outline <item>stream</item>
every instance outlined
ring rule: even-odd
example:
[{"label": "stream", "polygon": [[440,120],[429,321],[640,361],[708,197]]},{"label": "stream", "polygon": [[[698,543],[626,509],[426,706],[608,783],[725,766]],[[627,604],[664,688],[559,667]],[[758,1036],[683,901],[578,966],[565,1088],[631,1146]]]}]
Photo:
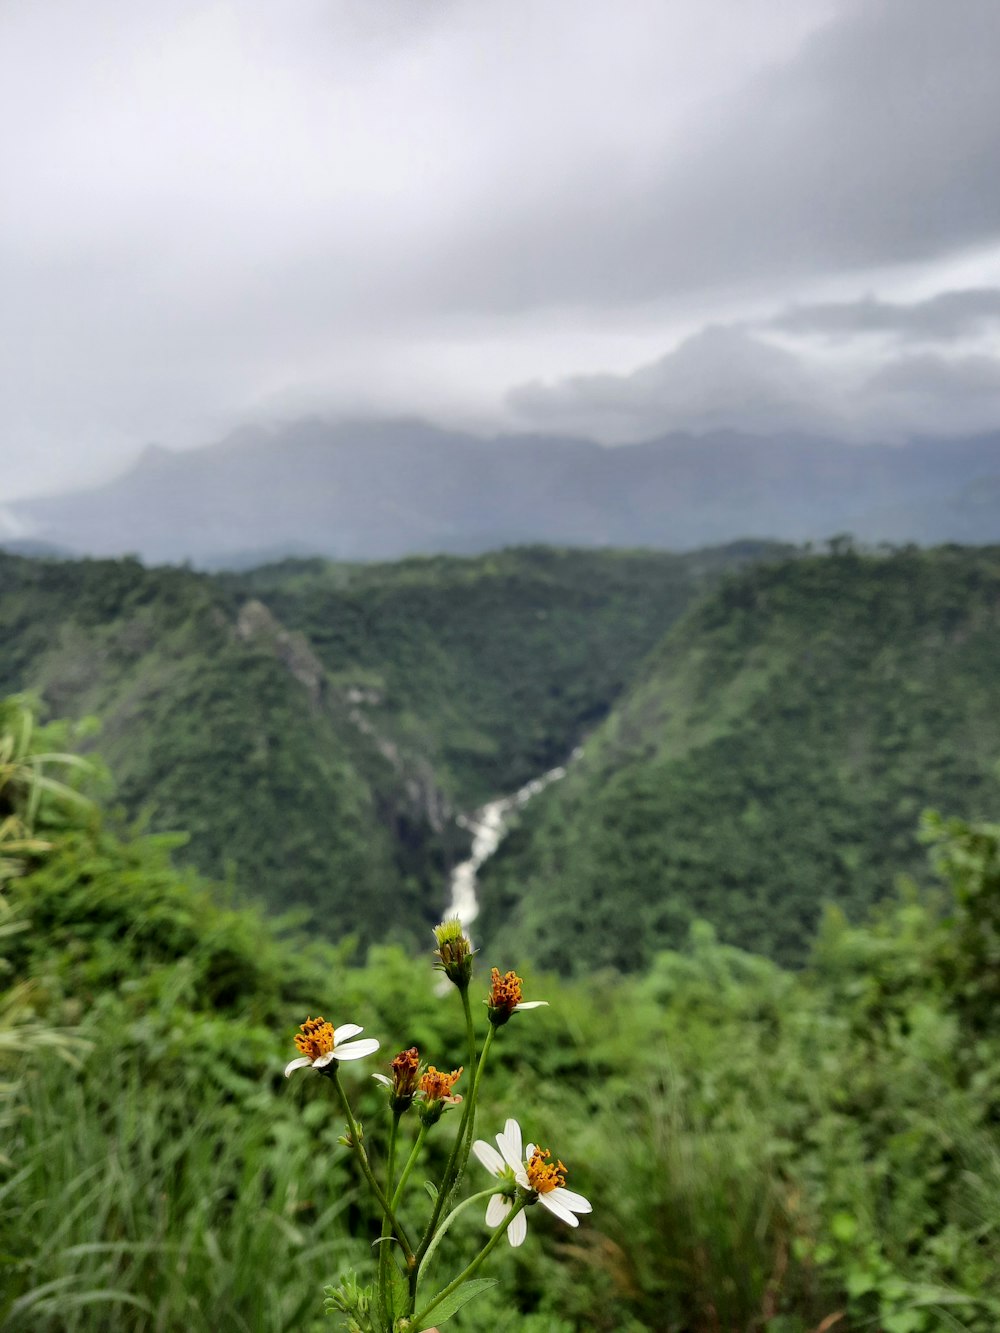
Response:
[{"label": "stream", "polygon": [[[547,787],[565,776],[568,766],[561,765],[530,781],[513,794],[488,802],[470,815],[459,815],[457,822],[473,833],[471,856],[454,867],[449,880],[449,901],[445,918],[458,917],[466,928],[478,916],[477,875],[480,868],[496,850],[507,831],[510,813],[525,807],[530,800]],[[569,763],[581,752],[577,748],[570,757]]]}]

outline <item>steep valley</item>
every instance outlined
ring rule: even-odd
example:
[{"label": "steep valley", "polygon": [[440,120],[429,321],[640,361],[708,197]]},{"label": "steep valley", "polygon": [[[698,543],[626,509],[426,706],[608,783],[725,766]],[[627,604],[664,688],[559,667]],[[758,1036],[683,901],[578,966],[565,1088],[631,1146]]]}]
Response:
[{"label": "steep valley", "polygon": [[480,929],[502,951],[569,972],[605,965],[632,971],[647,966],[657,949],[682,945],[696,919],[708,919],[724,940],[796,965],[804,961],[825,904],[835,904],[856,920],[892,891],[899,871],[922,871],[926,856],[916,833],[921,813],[928,805],[969,817],[993,818],[1000,804],[1000,549],[951,548],[867,557],[851,552],[764,565],[736,574],[673,627],[562,782],[540,795],[482,871]]}]

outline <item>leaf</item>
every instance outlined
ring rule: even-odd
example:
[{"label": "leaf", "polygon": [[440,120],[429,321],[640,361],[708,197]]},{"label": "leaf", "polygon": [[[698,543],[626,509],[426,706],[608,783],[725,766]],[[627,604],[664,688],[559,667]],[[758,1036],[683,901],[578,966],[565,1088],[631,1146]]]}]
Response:
[{"label": "leaf", "polygon": [[918,1333],[923,1326],[923,1315],[918,1311],[909,1309],[882,1316],[882,1322],[886,1333]]},{"label": "leaf", "polygon": [[433,1308],[432,1313],[434,1322],[439,1325],[452,1316],[467,1303],[477,1295],[493,1286],[497,1285],[497,1279],[478,1279],[471,1279],[463,1284]]},{"label": "leaf", "polygon": [[876,1289],[877,1279],[868,1269],[852,1269],[847,1272],[845,1285],[848,1293],[852,1298],[856,1299]]},{"label": "leaf", "polygon": [[379,1295],[385,1321],[386,1327],[392,1327],[396,1319],[407,1311],[409,1300],[409,1289],[407,1279],[401,1272],[393,1256],[386,1256],[385,1267],[388,1280],[384,1291],[380,1291]]},{"label": "leaf", "polygon": [[842,1211],[834,1215],[831,1222],[831,1230],[834,1237],[841,1242],[848,1243],[854,1239],[857,1233],[857,1222],[854,1216]]}]

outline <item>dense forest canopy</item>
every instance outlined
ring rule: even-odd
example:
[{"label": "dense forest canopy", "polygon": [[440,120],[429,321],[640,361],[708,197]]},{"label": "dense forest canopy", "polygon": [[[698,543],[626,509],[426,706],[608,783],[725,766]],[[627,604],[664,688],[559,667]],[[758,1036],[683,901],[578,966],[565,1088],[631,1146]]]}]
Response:
[{"label": "dense forest canopy", "polygon": [[0,554],[0,689],[38,692],[49,716],[94,717],[98,728],[95,742],[114,768],[117,799],[155,830],[187,833],[186,858],[204,873],[222,878],[231,867],[240,891],[278,910],[295,904],[366,938],[416,940],[443,908],[447,864],[464,853],[468,834],[454,824],[454,815],[521,784],[561,759],[609,708],[648,651],[691,601],[725,571],[782,549],[747,543],[681,557],[652,552],[575,552],[532,547],[469,560],[441,557],[373,567],[290,561],[241,576],[209,576],[181,568],[145,569],[138,561],[33,561]]},{"label": "dense forest canopy", "polygon": [[[892,890],[896,875],[920,872],[924,855],[914,832],[921,812],[928,804],[985,819],[1000,807],[1000,681],[1000,548],[953,548],[864,556],[845,546],[838,554],[758,565],[732,577],[693,608],[658,645],[563,781],[540,796],[482,874],[483,931],[498,943],[566,971],[607,964],[626,969],[644,967],[658,947],[680,945],[695,918],[711,919],[725,940],[797,965],[806,958],[824,903],[837,903],[855,918]],[[553,919],[567,924],[558,934],[545,929]]]}]

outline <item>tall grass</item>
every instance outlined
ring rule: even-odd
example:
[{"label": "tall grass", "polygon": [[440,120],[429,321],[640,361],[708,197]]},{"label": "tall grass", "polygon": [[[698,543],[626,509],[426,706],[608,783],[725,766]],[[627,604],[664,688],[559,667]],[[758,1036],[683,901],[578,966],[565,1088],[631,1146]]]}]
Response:
[{"label": "tall grass", "polygon": [[[775,1151],[773,1127],[748,1112],[718,1126],[690,1105],[675,1085],[656,1081],[642,1091],[628,1111],[629,1134],[621,1134],[622,1108],[608,1109],[595,1139],[594,1174],[614,1191],[608,1201],[605,1245],[592,1261],[604,1266],[618,1294],[638,1316],[641,1327],[672,1333],[695,1329],[702,1333],[754,1333],[762,1329],[812,1330],[835,1307],[824,1296],[815,1269],[798,1261],[796,1239],[807,1227],[796,1190],[783,1173]],[[783,1324],[778,1316],[793,1309],[798,1317]]]},{"label": "tall grass", "polygon": [[[112,1329],[148,1333],[184,1330],[193,1333],[253,1333],[321,1328],[322,1284],[334,1277],[352,1248],[345,1220],[354,1199],[341,1164],[335,1124],[316,1125],[318,1105],[297,1108],[295,1120],[279,1115],[270,1092],[262,1088],[254,1111],[215,1091],[178,1084],[169,1088],[144,1079],[124,1052],[95,1052],[82,1076],[52,1061],[39,1066],[23,1086],[9,1168],[0,1185],[0,1328],[11,1333],[86,1333]],[[365,1266],[363,1246],[350,1260]]]}]

